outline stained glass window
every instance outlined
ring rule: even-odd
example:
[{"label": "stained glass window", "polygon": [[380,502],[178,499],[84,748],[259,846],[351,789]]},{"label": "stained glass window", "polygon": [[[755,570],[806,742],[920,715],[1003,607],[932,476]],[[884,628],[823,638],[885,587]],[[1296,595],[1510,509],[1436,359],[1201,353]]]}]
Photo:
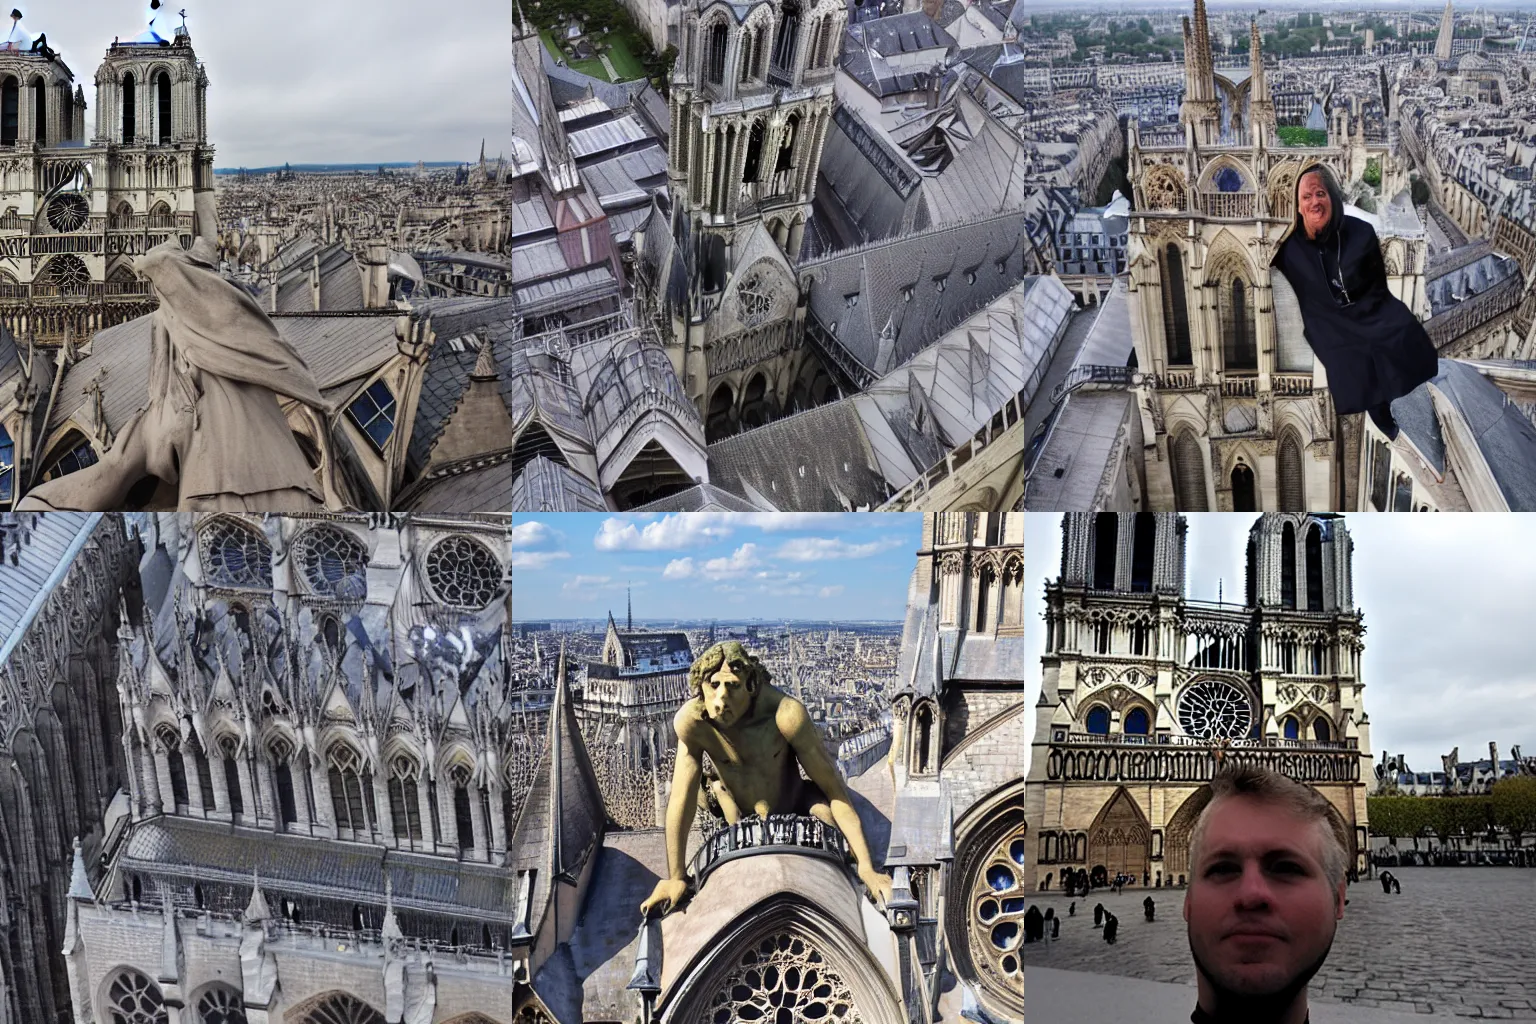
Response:
[{"label": "stained glass window", "polygon": [[754,327],[767,320],[773,311],[774,301],[767,285],[759,273],[754,271],[748,274],[739,286],[737,292],[740,309],[740,319],[745,326]]},{"label": "stained glass window", "polygon": [[440,602],[461,608],[482,609],[491,601],[499,586],[502,573],[500,563],[485,545],[471,537],[455,536],[443,540],[428,553],[425,564],[428,581]]},{"label": "stained glass window", "polygon": [[139,972],[130,970],[119,974],[108,989],[107,1000],[111,1024],[168,1024],[168,1018],[159,989],[149,978]]},{"label": "stained glass window", "polygon": [[241,996],[232,989],[224,986],[218,986],[211,989],[200,998],[197,1005],[199,1024],[248,1024]]},{"label": "stained glass window", "polygon": [[366,595],[366,574],[368,555],[364,544],[350,533],[332,526],[320,526],[304,533],[297,544],[300,567],[313,594],[346,600],[362,600]]},{"label": "stained glass window", "polygon": [[1022,980],[1022,954],[1024,902],[1023,868],[1024,838],[1021,826],[1016,832],[1007,834],[983,864],[980,876],[972,885],[971,906],[971,923],[974,955],[989,958],[1005,978]]},{"label": "stained glass window", "polygon": [[381,451],[393,432],[395,424],[396,406],[395,398],[384,381],[377,381],[347,407],[348,418],[366,435],[376,450]]},{"label": "stained glass window", "polygon": [[263,537],[251,529],[231,520],[222,519],[202,532],[201,543],[203,567],[208,581],[215,586],[270,589],[273,585],[271,565],[271,549]]},{"label": "stained glass window", "polygon": [[351,995],[337,994],[330,996],[298,1019],[298,1024],[385,1024],[385,1018],[379,1011]]},{"label": "stained glass window", "polygon": [[1180,723],[1188,734],[1200,739],[1239,738],[1247,735],[1253,722],[1252,708],[1248,695],[1236,685],[1222,680],[1207,679],[1195,683],[1186,690],[1181,700],[1179,713]]},{"label": "stained glass window", "polygon": [[733,1024],[738,1021],[771,1021],[777,1024],[804,1024],[831,1021],[852,1024],[864,1020],[854,1003],[850,989],[840,975],[826,964],[823,954],[803,939],[785,933],[765,938],[745,952],[715,994],[703,1019],[714,1024]]},{"label": "stained glass window", "polygon": [[0,501],[10,500],[13,496],[15,455],[15,448],[13,440],[3,426],[0,426]]}]

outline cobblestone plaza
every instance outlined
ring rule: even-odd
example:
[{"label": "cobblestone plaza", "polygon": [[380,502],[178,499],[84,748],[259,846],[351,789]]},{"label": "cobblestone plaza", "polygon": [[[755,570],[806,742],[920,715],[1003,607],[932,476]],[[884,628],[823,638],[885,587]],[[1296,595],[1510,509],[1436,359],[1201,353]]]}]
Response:
[{"label": "cobblestone plaza", "polygon": [[[1338,1002],[1415,1014],[1477,1018],[1536,1020],[1536,978],[1529,966],[1536,953],[1536,928],[1532,927],[1531,908],[1536,899],[1536,871],[1512,868],[1394,868],[1402,884],[1402,895],[1384,895],[1376,882],[1368,880],[1349,887],[1348,903],[1327,962],[1309,986],[1314,1003]],[[1061,891],[1030,894],[1029,903],[1063,918],[1058,941],[1026,947],[1026,965],[1189,985],[1189,1008],[1194,1007],[1194,971],[1182,913],[1183,890],[1129,887],[1118,895],[1106,890],[1070,900]],[[1116,944],[1107,944],[1093,924],[1093,906],[1100,903],[1121,920]],[[1156,902],[1156,920],[1146,923],[1142,903],[1149,893]],[[1076,916],[1066,916],[1071,902],[1076,902]],[[1083,1000],[1093,999],[1092,989],[1085,987]]]}]

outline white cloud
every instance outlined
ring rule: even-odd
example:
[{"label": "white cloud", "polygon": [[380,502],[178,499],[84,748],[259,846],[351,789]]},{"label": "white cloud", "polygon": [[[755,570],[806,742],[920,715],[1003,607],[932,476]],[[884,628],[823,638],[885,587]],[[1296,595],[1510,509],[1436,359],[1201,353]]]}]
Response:
[{"label": "white cloud", "polygon": [[711,559],[705,562],[700,571],[700,575],[709,580],[719,580],[739,578],[746,575],[761,565],[756,553],[757,549],[756,544],[746,543],[737,548],[730,556]]},{"label": "white cloud", "polygon": [[663,571],[663,579],[676,580],[691,578],[695,574],[694,562],[690,556],[670,561]]},{"label": "white cloud", "polygon": [[562,592],[578,600],[592,600],[607,592],[623,591],[627,588],[640,589],[646,585],[644,581],[633,582],[625,580],[617,580],[605,575],[586,575],[578,574],[565,582],[562,586]]},{"label": "white cloud", "polygon": [[818,596],[824,599],[834,597],[842,593],[845,589],[843,585],[822,586],[818,592]]},{"label": "white cloud", "polygon": [[535,549],[547,547],[558,542],[560,535],[545,523],[536,520],[514,523],[512,531],[512,548],[517,549]]},{"label": "white cloud", "polygon": [[513,550],[511,562],[513,568],[531,571],[547,568],[553,561],[569,558],[569,552],[563,551],[531,551]]},{"label": "white cloud", "polygon": [[[642,523],[635,517],[612,517],[605,519],[594,539],[594,546],[599,550],[684,550],[729,537],[736,528],[754,527],[766,532],[812,529],[850,529],[871,527],[884,520],[890,513],[745,513],[710,511],[687,513],[674,513]],[[880,516],[880,521],[867,517]]]},{"label": "white cloud", "polygon": [[909,542],[903,538],[884,538],[864,543],[850,543],[839,538],[813,537],[801,537],[785,541],[774,556],[779,559],[805,562],[838,559],[852,559],[868,557],[896,546]]}]

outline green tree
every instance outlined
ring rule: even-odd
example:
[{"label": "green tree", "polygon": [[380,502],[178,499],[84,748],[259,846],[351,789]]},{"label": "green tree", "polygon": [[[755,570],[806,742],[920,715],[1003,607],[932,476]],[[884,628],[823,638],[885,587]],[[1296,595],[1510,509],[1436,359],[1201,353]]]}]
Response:
[{"label": "green tree", "polygon": [[1525,775],[1501,780],[1495,783],[1491,791],[1492,811],[1494,823],[1505,829],[1518,844],[1522,836],[1536,832],[1536,779]]},{"label": "green tree", "polygon": [[1153,30],[1149,19],[1143,18],[1138,21],[1138,29],[1147,37],[1152,37]]},{"label": "green tree", "polygon": [[1379,158],[1369,158],[1366,168],[1362,175],[1362,179],[1365,183],[1374,187],[1379,187],[1381,183],[1381,175]]}]

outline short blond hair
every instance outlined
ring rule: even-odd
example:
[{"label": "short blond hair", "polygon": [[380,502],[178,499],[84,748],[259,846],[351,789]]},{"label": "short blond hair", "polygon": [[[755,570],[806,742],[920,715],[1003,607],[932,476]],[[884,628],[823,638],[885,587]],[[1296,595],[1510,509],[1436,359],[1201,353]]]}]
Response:
[{"label": "short blond hair", "polygon": [[1342,818],[1330,802],[1313,788],[1272,770],[1256,766],[1240,764],[1218,770],[1209,784],[1212,796],[1200,814],[1191,833],[1189,854],[1192,873],[1196,870],[1207,824],[1214,807],[1222,800],[1242,795],[1266,804],[1283,807],[1309,823],[1326,825],[1320,831],[1325,838],[1322,851],[1323,870],[1331,886],[1335,887],[1345,882],[1350,841]]}]

